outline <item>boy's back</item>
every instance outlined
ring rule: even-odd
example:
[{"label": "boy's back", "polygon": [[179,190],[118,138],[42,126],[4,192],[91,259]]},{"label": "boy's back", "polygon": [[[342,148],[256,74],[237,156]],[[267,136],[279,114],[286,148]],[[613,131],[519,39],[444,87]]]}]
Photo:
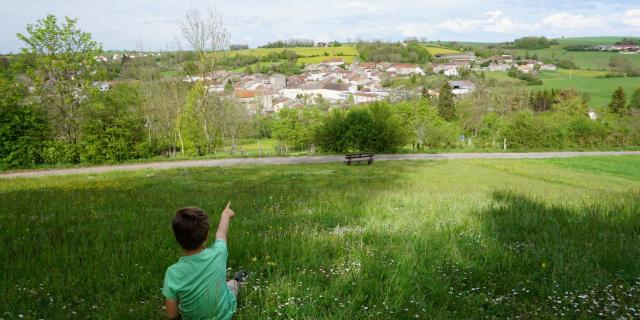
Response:
[{"label": "boy's back", "polygon": [[226,286],[226,272],[227,250],[226,243],[222,240],[217,240],[211,247],[193,255],[181,257],[178,262],[168,268],[164,279],[163,294],[168,298],[177,298],[180,302],[179,307],[182,317],[186,319],[230,319],[236,310],[236,299]]},{"label": "boy's back", "polygon": [[239,287],[239,283],[244,282],[247,272],[238,272],[233,280],[226,281],[227,241],[227,233],[230,221],[235,215],[229,203],[222,213],[216,234],[216,240],[210,248],[205,247],[209,236],[209,217],[202,209],[191,207],[183,208],[178,210],[172,222],[172,228],[177,241],[184,251],[184,256],[168,268],[165,275],[162,293],[166,298],[165,302],[166,312],[169,319],[231,319],[236,310]]}]

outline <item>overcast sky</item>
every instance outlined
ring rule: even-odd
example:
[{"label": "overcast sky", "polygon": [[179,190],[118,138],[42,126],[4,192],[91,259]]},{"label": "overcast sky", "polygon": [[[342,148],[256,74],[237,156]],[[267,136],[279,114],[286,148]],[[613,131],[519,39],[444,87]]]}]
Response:
[{"label": "overcast sky", "polygon": [[526,35],[565,36],[600,36],[605,35],[640,36],[640,0],[601,1],[563,0],[436,0],[354,0],[277,0],[189,1],[167,0],[1,0],[0,23],[0,53],[17,52],[22,45],[14,34],[24,32],[26,24],[34,22],[49,13],[77,18],[82,29],[89,32],[106,49],[133,49],[139,40],[147,50],[176,49],[176,39],[181,39],[178,23],[191,6],[199,8],[214,7],[223,18],[230,33],[231,43],[248,44],[253,47],[272,41],[293,38],[305,38],[320,41],[359,39],[401,40],[407,37],[425,37],[430,40],[505,41]]}]

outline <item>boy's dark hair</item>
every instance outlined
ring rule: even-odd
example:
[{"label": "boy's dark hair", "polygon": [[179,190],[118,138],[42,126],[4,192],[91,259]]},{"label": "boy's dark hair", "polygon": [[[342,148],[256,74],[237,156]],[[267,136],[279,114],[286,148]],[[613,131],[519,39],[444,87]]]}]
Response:
[{"label": "boy's dark hair", "polygon": [[193,250],[198,248],[206,240],[210,226],[209,218],[206,212],[199,208],[193,207],[187,207],[177,210],[175,218],[173,219],[172,226],[176,239],[183,249],[188,250]]}]

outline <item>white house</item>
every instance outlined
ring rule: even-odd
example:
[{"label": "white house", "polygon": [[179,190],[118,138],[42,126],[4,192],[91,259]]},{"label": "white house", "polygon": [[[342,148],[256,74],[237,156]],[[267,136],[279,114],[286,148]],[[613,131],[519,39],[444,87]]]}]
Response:
[{"label": "white house", "polygon": [[510,67],[508,64],[504,63],[492,63],[487,67],[487,71],[495,71],[504,72],[508,71]]},{"label": "white house", "polygon": [[450,62],[448,63],[440,64],[436,64],[432,65],[433,72],[437,74],[438,73],[442,73],[448,76],[458,76],[459,74],[459,69],[470,69],[470,64],[466,62]]},{"label": "white house", "polygon": [[448,68],[450,69],[445,69],[443,72],[444,75],[451,77],[459,76],[459,73],[457,68]]},{"label": "white house", "polygon": [[391,73],[395,73],[399,75],[405,76],[415,74],[420,75],[424,75],[424,71],[417,65],[413,64],[394,64],[394,65],[387,69],[386,71]]},{"label": "white house", "polygon": [[540,70],[543,71],[556,71],[557,69],[556,65],[552,64],[543,64],[540,66]]},{"label": "white house", "polygon": [[326,65],[330,67],[339,67],[345,64],[345,63],[344,59],[340,58],[332,58],[322,62],[322,64]]},{"label": "white house", "polygon": [[475,84],[470,81],[465,80],[461,81],[448,81],[449,85],[452,89],[452,93],[455,95],[463,95],[468,94],[474,91],[475,89]]},{"label": "white house", "polygon": [[359,92],[352,95],[354,99],[354,103],[357,104],[368,103],[380,100],[379,96],[375,94]]},{"label": "white house", "polygon": [[333,101],[343,101],[347,99],[350,94],[347,84],[337,83],[327,83],[320,87],[314,86],[303,86],[302,94],[313,98],[317,97],[321,97],[328,100]]},{"label": "white house", "polygon": [[273,109],[275,113],[277,113],[281,111],[282,109],[287,108],[294,103],[294,101],[290,99],[286,98],[280,98],[280,99],[273,101]]},{"label": "white house", "polygon": [[327,73],[317,72],[315,73],[309,73],[309,74],[306,79],[308,81],[323,81],[327,77]]}]

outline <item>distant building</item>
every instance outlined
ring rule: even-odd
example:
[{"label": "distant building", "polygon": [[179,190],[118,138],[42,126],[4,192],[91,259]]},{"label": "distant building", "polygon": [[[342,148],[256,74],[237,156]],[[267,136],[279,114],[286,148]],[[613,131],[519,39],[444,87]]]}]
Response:
[{"label": "distant building", "polygon": [[378,95],[370,93],[365,93],[360,92],[353,94],[354,102],[356,104],[368,103],[380,100],[380,98]]},{"label": "distant building", "polygon": [[452,93],[455,95],[463,95],[468,94],[474,91],[475,89],[475,84],[470,81],[465,80],[461,81],[448,81],[449,85],[452,89]]},{"label": "distant building", "polygon": [[543,64],[540,66],[540,70],[543,71],[556,71],[557,69],[556,65],[552,64]]},{"label": "distant building", "polygon": [[345,63],[344,59],[340,58],[332,58],[323,61],[322,64],[326,65],[330,67],[336,67],[344,65]]},{"label": "distant building", "polygon": [[419,75],[423,75],[425,73],[424,72],[419,66],[414,64],[409,64],[399,63],[393,65],[385,71],[392,73],[395,73],[403,76],[415,74]]},{"label": "distant building", "polygon": [[287,77],[281,74],[272,74],[269,79],[269,83],[274,90],[280,90],[286,88],[287,82]]},{"label": "distant building", "polygon": [[450,77],[459,75],[458,69],[469,69],[470,67],[471,66],[467,63],[461,62],[451,62],[447,63],[441,64],[436,64],[432,66],[433,72],[437,74],[438,73],[442,73]]},{"label": "distant building", "polygon": [[612,50],[624,52],[635,52],[640,51],[640,46],[636,45],[614,45],[610,47]]},{"label": "distant building", "polygon": [[452,61],[468,61],[466,62],[476,61],[476,57],[475,53],[470,51],[471,52],[458,53],[444,54],[440,54],[436,55],[436,58],[441,59]]}]

